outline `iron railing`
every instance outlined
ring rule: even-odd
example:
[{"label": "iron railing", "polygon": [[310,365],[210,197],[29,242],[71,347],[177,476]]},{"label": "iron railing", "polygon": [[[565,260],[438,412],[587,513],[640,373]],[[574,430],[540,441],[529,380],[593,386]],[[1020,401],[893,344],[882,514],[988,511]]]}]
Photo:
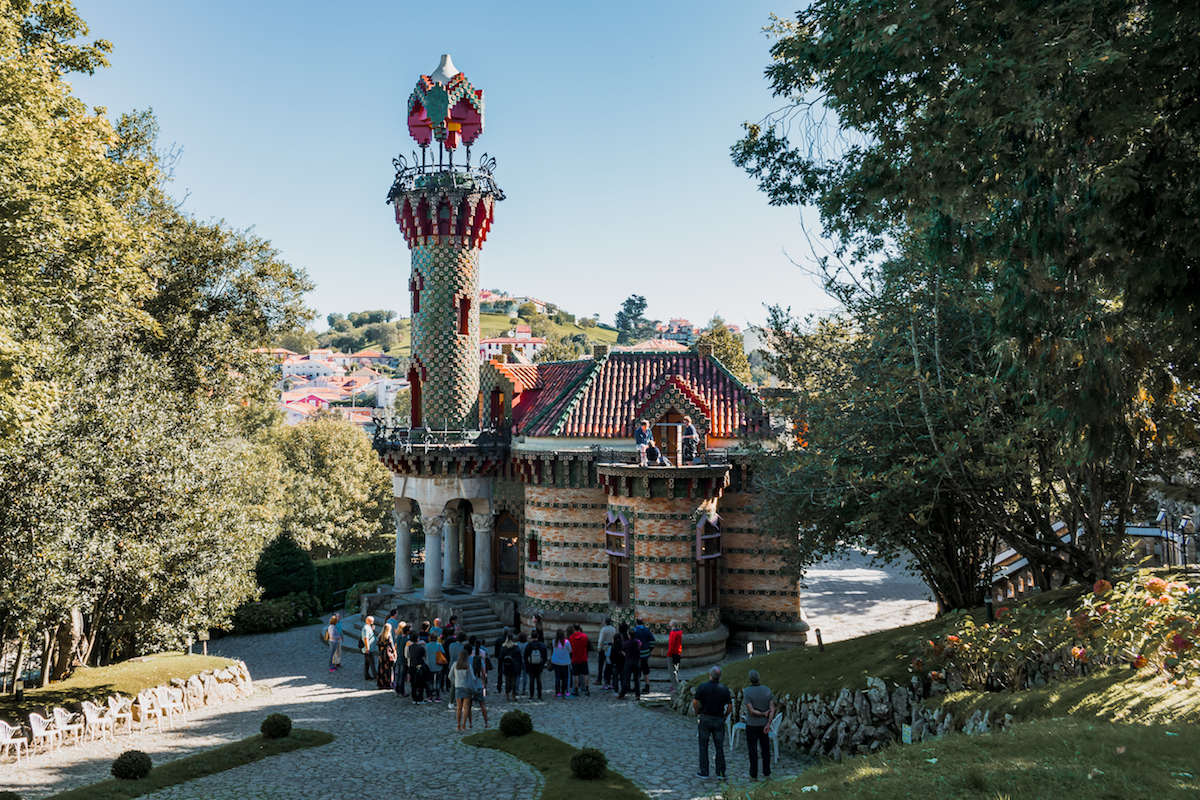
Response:
[{"label": "iron railing", "polygon": [[395,179],[387,197],[387,202],[392,203],[399,197],[423,186],[439,186],[468,188],[493,196],[498,202],[505,199],[504,192],[498,187],[493,174],[497,160],[484,153],[475,166],[470,166],[470,147],[466,151],[466,164],[457,167],[453,165],[453,152],[449,151],[449,162],[431,163],[427,161],[427,152],[423,148],[419,164],[415,151],[412,155],[412,164],[402,154],[392,160],[396,171]]}]

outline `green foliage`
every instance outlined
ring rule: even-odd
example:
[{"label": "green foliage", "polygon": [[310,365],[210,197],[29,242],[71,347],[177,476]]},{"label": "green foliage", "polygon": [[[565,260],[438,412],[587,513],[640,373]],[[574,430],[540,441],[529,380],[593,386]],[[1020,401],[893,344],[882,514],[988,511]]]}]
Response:
[{"label": "green foliage", "polygon": [[359,582],[350,587],[346,594],[344,604],[344,608],[349,609],[357,609],[362,595],[374,592],[377,587],[381,585],[390,584],[394,577],[390,576],[386,578],[370,581],[365,581]]},{"label": "green foliage", "polygon": [[750,364],[744,351],[743,341],[741,336],[730,331],[721,316],[714,316],[706,329],[697,339],[696,346],[704,344],[712,346],[714,356],[734,375],[744,383],[749,384],[751,380]]},{"label": "green foliage", "polygon": [[315,558],[382,549],[394,543],[394,529],[391,473],[381,464],[368,439],[357,425],[332,414],[319,414],[304,424],[294,426],[278,425],[261,433],[259,441],[279,456],[281,461],[278,478],[286,503],[282,503],[280,527]]},{"label": "green foliage", "polygon": [[327,609],[333,606],[335,592],[350,588],[357,583],[390,579],[394,577],[395,553],[390,551],[364,553],[319,560],[313,563],[316,571],[315,580],[315,594],[323,608]]},{"label": "green foliage", "polygon": [[115,759],[111,766],[111,774],[119,780],[137,780],[146,777],[150,772],[153,766],[152,758],[142,751],[134,750],[127,750]]},{"label": "green foliage", "polygon": [[598,779],[585,781],[574,774],[570,766],[571,758],[579,752],[571,745],[540,732],[535,732],[519,737],[506,737],[499,730],[483,732],[466,737],[463,741],[468,745],[494,749],[508,753],[529,764],[541,775],[545,782],[541,797],[549,798],[586,797],[590,800],[647,800],[647,795],[626,777],[611,769]]},{"label": "green foliage", "polygon": [[313,593],[315,586],[316,570],[311,557],[287,534],[281,534],[266,546],[259,557],[255,570],[256,579],[265,599],[273,599],[294,593]]},{"label": "green foliage", "polygon": [[7,791],[0,792],[0,800],[21,800],[21,796],[17,792]]},{"label": "green foliage", "polygon": [[499,728],[504,735],[510,737],[524,736],[534,731],[533,720],[528,713],[519,709],[513,709],[506,712],[501,718]]},{"label": "green foliage", "polygon": [[307,623],[321,611],[320,604],[313,595],[306,593],[295,593],[273,599],[247,602],[237,608],[233,618],[232,627],[234,632],[241,634],[265,633],[284,629],[297,625]]},{"label": "green foliage", "polygon": [[260,730],[265,739],[280,739],[285,738],[292,732],[292,720],[287,716],[281,713],[273,713],[264,719],[260,726]]},{"label": "green foliage", "polygon": [[655,325],[643,316],[647,306],[645,298],[639,295],[630,295],[623,303],[615,318],[616,329],[618,333],[616,344],[621,345],[631,344],[651,337]]},{"label": "green foliage", "polygon": [[536,363],[552,362],[557,361],[574,360],[578,355],[576,344],[572,342],[560,341],[549,341],[540,348],[534,359]]},{"label": "green foliage", "polygon": [[598,748],[584,747],[572,756],[570,760],[571,769],[576,776],[585,780],[594,780],[604,776],[607,766],[607,756]]}]

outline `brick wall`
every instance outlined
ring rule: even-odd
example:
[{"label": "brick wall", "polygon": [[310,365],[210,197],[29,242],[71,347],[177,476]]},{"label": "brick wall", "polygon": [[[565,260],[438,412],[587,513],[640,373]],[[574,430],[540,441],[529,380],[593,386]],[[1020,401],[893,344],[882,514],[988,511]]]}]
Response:
[{"label": "brick wall", "polygon": [[525,485],[525,555],[528,556],[528,539],[536,536],[539,558],[537,565],[526,564],[525,595],[530,606],[538,609],[587,613],[603,613],[609,611],[608,558],[604,552],[604,524],[606,497],[602,490]]},{"label": "brick wall", "polygon": [[721,518],[723,562],[720,589],[722,615],[738,627],[753,627],[754,622],[782,622],[793,623],[801,621],[798,576],[784,574],[781,570],[783,563],[778,546],[772,537],[761,532],[754,516],[749,513],[749,496],[739,493],[729,493],[721,499],[718,509]]}]

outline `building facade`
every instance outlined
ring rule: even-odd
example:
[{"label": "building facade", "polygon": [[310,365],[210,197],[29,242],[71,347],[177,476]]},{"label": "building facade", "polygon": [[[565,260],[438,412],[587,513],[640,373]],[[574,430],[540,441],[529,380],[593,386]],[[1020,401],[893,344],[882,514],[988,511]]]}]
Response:
[{"label": "building facade", "polygon": [[[421,165],[400,162],[390,198],[412,255],[412,357],[405,367],[414,400],[411,422],[379,417],[374,446],[393,474],[398,534],[395,591],[414,592],[409,558],[413,520],[419,515],[426,539],[422,599],[439,602],[446,592],[512,596],[526,625],[539,613],[548,629],[576,621],[594,630],[606,616],[631,623],[640,616],[660,634],[676,619],[685,631],[685,657],[693,664],[722,659],[729,638],[769,639],[783,646],[806,640],[797,576],[784,573],[779,550],[758,528],[753,512],[751,462],[742,445],[770,432],[759,397],[721,365],[711,352],[612,352],[597,344],[592,358],[544,364],[512,363],[504,352],[480,365],[477,298],[481,249],[502,195],[491,176],[492,162],[470,166],[469,146],[483,130],[483,98],[445,56],[434,74],[421,77],[408,104],[409,130],[422,148]],[[646,418],[670,465],[640,466],[633,430]],[[684,418],[689,416],[699,435],[699,453],[682,464]],[[459,146],[467,150],[461,166],[453,163]]]}]

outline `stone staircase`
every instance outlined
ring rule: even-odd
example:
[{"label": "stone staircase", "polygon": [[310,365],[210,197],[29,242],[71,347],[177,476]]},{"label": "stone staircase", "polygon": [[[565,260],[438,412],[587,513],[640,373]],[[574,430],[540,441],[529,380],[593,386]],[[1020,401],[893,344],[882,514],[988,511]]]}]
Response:
[{"label": "stone staircase", "polygon": [[[464,631],[470,636],[481,637],[490,651],[496,639],[503,634],[504,623],[496,614],[486,599],[470,596],[456,596],[448,593],[441,602],[452,606],[458,618],[459,629]],[[343,648],[356,650],[359,646],[362,628],[362,619],[358,613],[343,617],[343,630],[345,637]],[[383,621],[376,613],[377,630]]]}]

